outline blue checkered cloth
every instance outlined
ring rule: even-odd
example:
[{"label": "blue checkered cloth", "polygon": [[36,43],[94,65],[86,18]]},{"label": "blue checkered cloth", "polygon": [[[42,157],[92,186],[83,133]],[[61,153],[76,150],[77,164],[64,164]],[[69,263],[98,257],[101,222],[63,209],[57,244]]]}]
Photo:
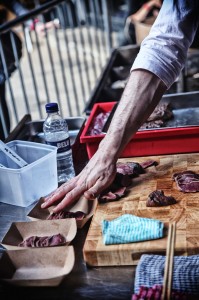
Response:
[{"label": "blue checkered cloth", "polygon": [[[172,285],[172,289],[177,291],[184,292],[187,294],[199,295],[199,255],[194,255],[190,256],[174,256],[173,275]],[[155,255],[142,255],[136,269],[134,288],[134,293],[138,293],[140,286],[152,287],[154,285],[162,285],[163,283],[164,272],[165,260],[165,256]]]},{"label": "blue checkered cloth", "polygon": [[129,214],[125,214],[115,219],[110,221],[102,220],[102,227],[103,241],[105,245],[116,244],[122,244],[127,243],[138,242],[148,240],[158,239],[163,237],[163,230],[164,226],[163,222],[154,219],[137,217],[137,216]]}]

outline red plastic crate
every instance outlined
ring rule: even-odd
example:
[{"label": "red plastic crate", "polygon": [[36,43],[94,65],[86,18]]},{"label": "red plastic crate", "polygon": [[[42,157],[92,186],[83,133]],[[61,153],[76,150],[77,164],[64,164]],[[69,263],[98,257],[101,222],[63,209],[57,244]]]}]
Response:
[{"label": "red plastic crate", "polygon": [[[169,128],[164,128],[153,130],[145,130],[137,132],[132,138],[123,151],[120,156],[121,157],[145,156],[154,155],[184,153],[199,152],[199,126],[189,126],[191,127]],[[89,159],[91,158],[97,150],[100,142],[103,138],[104,134],[97,135],[93,136],[86,135],[87,132],[95,116],[102,112],[108,112],[112,110],[113,106],[116,102],[109,102],[105,103],[98,103],[94,104],[93,108],[84,128],[80,137],[80,143],[86,143],[86,147]]]}]

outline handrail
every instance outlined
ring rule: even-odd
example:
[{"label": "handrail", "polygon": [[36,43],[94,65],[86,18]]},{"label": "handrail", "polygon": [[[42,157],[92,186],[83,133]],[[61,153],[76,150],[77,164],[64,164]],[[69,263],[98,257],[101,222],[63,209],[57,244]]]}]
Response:
[{"label": "handrail", "polygon": [[60,2],[65,2],[68,0],[53,0],[45,4],[43,4],[37,8],[33,9],[29,12],[26,14],[19,16],[12,20],[7,22],[0,26],[0,34],[5,32],[9,30],[13,27],[30,19],[42,13],[47,11],[56,5],[62,3]]}]

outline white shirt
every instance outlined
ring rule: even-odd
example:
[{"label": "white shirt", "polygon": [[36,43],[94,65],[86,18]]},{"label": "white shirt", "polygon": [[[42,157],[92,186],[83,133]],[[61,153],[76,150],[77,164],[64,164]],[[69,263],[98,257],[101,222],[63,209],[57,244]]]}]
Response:
[{"label": "white shirt", "polygon": [[145,69],[150,71],[155,74],[166,84],[167,88],[171,86],[179,75],[185,63],[188,50],[193,41],[199,22],[199,0],[164,0],[157,18],[152,27],[148,36],[143,41],[139,52],[134,62],[131,70],[140,69]]}]

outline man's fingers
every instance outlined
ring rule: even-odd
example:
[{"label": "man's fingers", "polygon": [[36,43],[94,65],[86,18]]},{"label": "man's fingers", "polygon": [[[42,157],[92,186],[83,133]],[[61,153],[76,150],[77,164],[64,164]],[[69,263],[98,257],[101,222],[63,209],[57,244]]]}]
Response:
[{"label": "man's fingers", "polygon": [[62,199],[66,194],[66,193],[70,192],[74,187],[75,189],[75,183],[73,180],[72,182],[65,184],[64,184],[61,186],[55,191],[45,198],[44,199],[44,203],[40,206],[43,208],[47,208],[53,204],[53,203],[58,201]]},{"label": "man's fingers", "polygon": [[89,190],[87,191],[85,191],[84,194],[85,198],[89,200],[92,200],[96,198],[97,195],[98,194]]},{"label": "man's fingers", "polygon": [[58,204],[53,210],[54,213],[57,213],[64,209],[68,206],[72,204],[74,201],[79,199],[83,194],[89,200],[93,200],[104,190],[111,184],[114,179],[114,174],[107,172],[107,174],[101,174],[100,177],[98,173],[93,175],[92,172],[84,172],[75,177],[69,182],[64,184],[56,190],[52,194],[45,198],[44,203],[40,206],[43,208],[47,208],[53,205]]},{"label": "man's fingers", "polygon": [[67,194],[58,205],[54,208],[53,209],[53,213],[57,213],[64,209],[66,207],[70,205],[76,200],[82,196],[83,192],[81,188],[80,190],[78,186],[77,188],[75,188],[71,191],[67,193]]},{"label": "man's fingers", "polygon": [[104,178],[103,180],[99,179],[91,188],[84,192],[84,196],[89,200],[93,200],[94,199],[103,191],[112,183],[112,181],[108,183],[106,182],[108,181]]}]

